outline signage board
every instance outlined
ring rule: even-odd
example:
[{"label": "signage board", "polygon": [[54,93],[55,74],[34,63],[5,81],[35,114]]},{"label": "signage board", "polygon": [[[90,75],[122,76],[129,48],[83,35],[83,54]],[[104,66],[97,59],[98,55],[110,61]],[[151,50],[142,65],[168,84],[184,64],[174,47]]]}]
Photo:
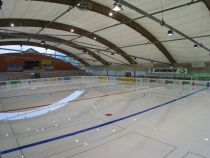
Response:
[{"label": "signage board", "polygon": [[183,74],[187,74],[187,68],[153,68],[155,69],[150,69],[149,72],[152,73],[170,73]]}]

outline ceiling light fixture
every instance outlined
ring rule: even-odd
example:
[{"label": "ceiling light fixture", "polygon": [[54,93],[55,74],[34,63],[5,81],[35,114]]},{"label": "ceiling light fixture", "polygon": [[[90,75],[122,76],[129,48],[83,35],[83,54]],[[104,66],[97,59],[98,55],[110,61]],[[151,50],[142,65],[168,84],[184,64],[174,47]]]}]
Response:
[{"label": "ceiling light fixture", "polygon": [[109,12],[109,16],[113,16],[113,13],[111,12]]},{"label": "ceiling light fixture", "polygon": [[75,4],[76,1],[77,3],[77,5],[78,9],[83,10],[91,10],[92,9],[92,5],[93,5],[91,1],[89,0],[74,0],[73,4]]},{"label": "ceiling light fixture", "polygon": [[194,44],[194,48],[198,48],[198,45],[196,44]]},{"label": "ceiling light fixture", "polygon": [[113,4],[113,9],[111,10],[115,11],[119,11],[123,10],[122,5],[116,2]]},{"label": "ceiling light fixture", "polygon": [[73,33],[74,31],[73,27],[70,31]]},{"label": "ceiling light fixture", "polygon": [[92,38],[95,40],[96,40],[96,37]]},{"label": "ceiling light fixture", "polygon": [[42,40],[41,43],[41,45],[44,45],[45,43],[46,42]]},{"label": "ceiling light fixture", "polygon": [[162,18],[161,24],[159,25],[164,26],[165,24],[165,22]]},{"label": "ceiling light fixture", "polygon": [[11,23],[10,26],[13,27],[16,25],[13,23]]},{"label": "ceiling light fixture", "polygon": [[174,34],[172,30],[168,30],[168,36],[173,36]]}]

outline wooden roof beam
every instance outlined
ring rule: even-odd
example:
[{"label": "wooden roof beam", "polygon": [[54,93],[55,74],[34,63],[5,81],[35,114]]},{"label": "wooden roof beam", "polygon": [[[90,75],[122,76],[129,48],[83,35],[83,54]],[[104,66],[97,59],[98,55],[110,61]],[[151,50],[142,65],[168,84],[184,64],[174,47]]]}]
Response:
[{"label": "wooden roof beam", "polygon": [[203,0],[203,2],[204,2],[206,6],[209,10],[210,12],[210,0]]},{"label": "wooden roof beam", "polygon": [[[111,42],[100,36],[92,33],[86,30],[82,29],[78,27],[65,24],[61,23],[53,22],[51,24],[47,26],[47,28],[59,30],[63,31],[72,32],[70,31],[73,27],[75,34],[82,35],[92,40],[94,40],[94,38],[96,38],[95,40],[100,43],[115,51],[116,53],[120,55],[124,58],[131,64],[137,64],[135,60],[134,60],[125,52],[120,48]],[[6,19],[0,19],[0,27],[10,27],[10,24],[13,23],[15,24],[15,27],[42,27],[46,25],[46,23],[49,23],[49,21],[40,20],[36,19],[20,19],[12,18]]]},{"label": "wooden roof beam", "polygon": [[[151,33],[145,28],[130,18],[126,16],[121,13],[117,12],[112,16],[111,17],[109,16],[109,12],[113,10],[112,9],[99,3],[94,2],[89,0],[90,5],[86,8],[85,9],[95,12],[116,20],[126,25],[136,31],[142,35],[154,44],[162,53],[168,60],[169,62],[173,64],[177,62],[175,60],[170,53],[160,41]],[[74,5],[75,1],[76,0],[31,0],[34,1],[47,2],[52,3],[56,3],[66,5]]]}]

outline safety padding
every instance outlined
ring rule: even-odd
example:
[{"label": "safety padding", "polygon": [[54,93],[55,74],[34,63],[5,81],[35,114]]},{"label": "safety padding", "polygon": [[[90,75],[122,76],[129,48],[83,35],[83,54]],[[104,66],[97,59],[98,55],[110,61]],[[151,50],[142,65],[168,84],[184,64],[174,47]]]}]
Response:
[{"label": "safety padding", "polygon": [[63,80],[71,80],[71,77],[63,77]]},{"label": "safety padding", "polygon": [[182,81],[182,85],[190,85],[192,83],[189,81]]},{"label": "safety padding", "polygon": [[120,77],[118,78],[117,79],[117,80],[124,81],[135,81],[135,78],[131,77]]},{"label": "safety padding", "polygon": [[10,83],[11,85],[20,84],[21,84],[21,81],[19,80],[11,80]]},{"label": "safety padding", "polygon": [[155,83],[157,81],[153,79],[150,79],[149,82],[151,83]]},{"label": "safety padding", "polygon": [[58,79],[54,78],[48,78],[48,81],[56,81]]},{"label": "safety padding", "polygon": [[173,84],[173,81],[171,80],[165,80],[165,84]]},{"label": "safety padding", "polygon": [[98,79],[101,80],[108,80],[108,77],[106,76],[99,76]]}]

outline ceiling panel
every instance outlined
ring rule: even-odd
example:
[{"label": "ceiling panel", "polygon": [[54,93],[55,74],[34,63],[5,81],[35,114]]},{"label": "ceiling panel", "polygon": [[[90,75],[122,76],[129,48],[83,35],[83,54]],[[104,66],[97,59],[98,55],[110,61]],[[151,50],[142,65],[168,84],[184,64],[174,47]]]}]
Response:
[{"label": "ceiling panel", "polygon": [[143,45],[134,47],[126,48],[122,49],[127,52],[129,52],[129,55],[133,56],[146,58],[149,59],[157,60],[163,62],[168,62],[168,61],[164,55],[158,50],[153,46],[149,45]]},{"label": "ceiling panel", "polygon": [[33,1],[19,0],[3,0],[3,4],[2,11],[4,13],[4,17],[1,13],[2,18],[40,18],[38,19],[50,20],[54,19],[55,16],[57,16],[66,10],[68,7],[65,5],[58,4],[54,3],[46,3]]},{"label": "ceiling panel", "polygon": [[[165,43],[164,45],[170,50],[171,50],[172,55],[177,59],[179,63],[183,62],[187,62],[204,61],[210,61],[210,59],[209,52],[205,51],[204,49],[199,47],[200,48],[195,48],[191,45],[193,44],[187,40],[181,40],[183,41],[169,42]],[[209,40],[204,41],[210,43],[210,40]],[[206,44],[205,42],[204,44]]]},{"label": "ceiling panel", "polygon": [[136,31],[129,28],[128,26],[124,25],[118,25],[118,26],[107,29],[103,31],[98,32],[97,34],[107,39],[118,46],[123,46],[130,45],[134,44],[141,43],[148,41],[147,39],[140,34],[136,32]]},{"label": "ceiling panel", "polygon": [[96,59],[89,55],[85,53],[80,53],[82,54],[78,54],[77,56],[84,59],[90,60],[94,60],[95,62]]},{"label": "ceiling panel", "polygon": [[90,11],[82,11],[76,8],[74,8],[68,13],[63,16],[56,21],[58,22],[68,24],[82,28],[91,32],[103,28],[101,27],[106,27],[117,23],[117,21],[111,18],[109,18],[103,15]]},{"label": "ceiling panel", "polygon": [[[73,40],[73,43],[75,41],[80,42],[87,43],[86,46],[89,47],[97,48],[98,47],[103,48],[107,48],[107,46],[104,46],[106,45],[100,43],[96,40],[85,37],[81,37],[81,38]],[[95,44],[96,47],[94,47]]]},{"label": "ceiling panel", "polygon": [[111,53],[103,51],[100,51],[98,54],[104,59],[109,62],[114,63],[128,64],[127,60],[126,60],[121,56],[116,53],[113,54],[115,55],[111,55]]},{"label": "ceiling panel", "polygon": [[[8,33],[17,33],[21,32],[28,33],[34,33],[38,32],[41,28],[33,27],[6,27],[6,29]],[[1,33],[5,28],[5,27],[1,27]]]}]

